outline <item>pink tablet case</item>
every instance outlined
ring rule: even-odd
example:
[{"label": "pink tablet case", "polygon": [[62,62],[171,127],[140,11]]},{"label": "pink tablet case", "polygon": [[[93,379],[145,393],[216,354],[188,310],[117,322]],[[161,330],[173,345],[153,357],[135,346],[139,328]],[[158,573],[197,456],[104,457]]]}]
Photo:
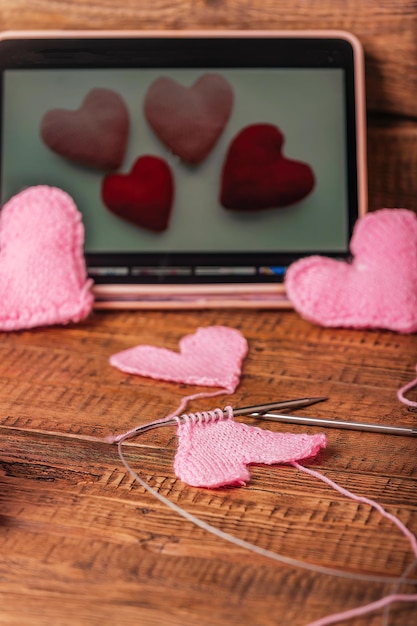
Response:
[{"label": "pink tablet case", "polygon": [[[181,285],[121,285],[110,283],[94,285],[95,307],[105,309],[137,309],[172,308],[201,309],[217,307],[240,308],[288,308],[289,302],[281,284],[267,285],[263,283],[242,285],[243,284]],[[358,174],[358,202],[360,215],[366,210],[367,197],[366,162],[366,129],[363,52],[360,44],[356,37],[350,33],[336,30],[262,31],[227,31],[227,37],[235,38],[262,37],[263,39],[281,37],[303,38],[310,37],[326,39],[335,37],[347,40],[351,44],[355,62],[355,87],[357,160]],[[67,37],[86,38],[119,38],[122,34],[117,31],[40,31],[18,31],[1,33],[0,39],[15,39]],[[150,38],[173,38],[224,37],[225,33],[218,31],[127,31],[122,32],[123,38],[145,37]],[[228,113],[228,97],[222,105],[224,109],[224,119],[217,122],[218,130],[222,128]],[[201,90],[195,87],[190,92],[194,95]],[[212,139],[216,140],[216,134],[213,130]],[[80,112],[85,112],[85,103]],[[159,115],[158,124],[162,123]],[[178,95],[177,87],[174,96]]]}]

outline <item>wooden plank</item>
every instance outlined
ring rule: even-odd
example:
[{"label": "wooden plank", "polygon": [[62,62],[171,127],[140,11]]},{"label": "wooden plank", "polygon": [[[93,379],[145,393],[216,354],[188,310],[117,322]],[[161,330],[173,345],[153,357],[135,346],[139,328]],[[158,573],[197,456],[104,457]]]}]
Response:
[{"label": "wooden plank", "polygon": [[[47,606],[39,609],[39,616],[47,615],[52,606],[58,616],[61,600],[71,595],[76,606],[95,607],[99,598],[104,598],[112,616],[121,607],[135,606],[141,618],[152,615],[149,623],[169,612],[175,625],[185,618],[183,610],[187,605],[187,618],[194,624],[252,623],[273,624],[265,609],[265,603],[285,613],[282,624],[301,624],[304,611],[320,613],[330,592],[333,605],[370,601],[384,592],[381,585],[368,585],[325,577],[313,584],[314,577],[307,572],[272,563],[232,547],[183,521],[134,484],[118,467],[113,447],[81,442],[77,445],[62,438],[9,433],[6,447],[1,451],[5,472],[0,478],[1,522],[4,532],[0,540],[4,557],[0,565],[0,590],[17,598],[23,593],[35,601],[43,598]],[[162,454],[147,454],[143,474],[163,494],[217,527],[263,547],[311,562],[327,563],[330,567],[345,567],[370,573],[399,574],[407,564],[409,557],[405,540],[375,513],[335,495],[323,485],[295,472],[292,468],[255,470],[252,484],[244,489],[214,492],[187,488],[171,478]],[[349,468],[344,477],[351,489],[369,490],[371,484],[375,493],[386,492],[388,477],[355,473],[352,485]],[[304,610],[287,611],[286,605],[302,587]],[[23,616],[18,603],[2,605],[1,615]],[[408,510],[408,524],[417,524],[417,508],[403,503],[402,516]],[[201,608],[209,596],[216,597],[206,623]],[[268,488],[272,472],[280,474],[279,482]],[[84,624],[82,611],[69,623]],[[404,499],[409,503],[413,493],[410,481],[410,492]],[[133,449],[129,447],[129,457],[134,461]],[[404,490],[404,479],[397,484]]]},{"label": "wooden plank", "polygon": [[[330,399],[307,412],[320,416],[415,425],[416,412],[398,403],[395,391],[414,376],[417,338],[383,331],[331,330],[309,324],[291,312],[219,311],[95,313],[79,325],[2,334],[0,343],[0,621],[7,626],[107,626],[120,625],[213,626],[301,626],[324,615],[378,599],[389,590],[387,586],[333,578],[279,564],[222,541],[181,519],[138,485],[124,469],[115,448],[102,440],[105,436],[164,415],[176,407],[183,396],[201,389],[126,375],[109,366],[108,359],[112,353],[143,342],[176,350],[179,338],[199,327],[218,323],[241,329],[250,347],[236,394],[215,399],[217,404],[245,405],[272,399],[324,394]],[[188,0],[113,3],[109,0],[64,2],[57,0],[2,0],[0,11],[0,28],[345,28],[360,36],[366,51],[369,120],[368,141],[371,209],[397,205],[417,210],[415,176],[417,156],[415,105],[417,90],[415,2],[380,3],[376,0],[296,1],[289,5],[281,0]],[[126,457],[141,476],[163,495],[217,527],[263,547],[314,563],[371,573],[400,574],[412,558],[408,544],[396,528],[367,507],[348,500],[317,480],[286,466],[251,468],[252,479],[246,487],[213,491],[188,488],[172,472],[177,440],[173,429],[153,431],[124,445]],[[328,430],[328,445],[310,465],[354,492],[373,497],[417,532],[415,439]],[[397,626],[409,626],[417,621],[416,605],[394,605],[390,621]],[[352,626],[380,626],[380,613],[352,621]],[[260,426],[282,432],[301,432],[296,426],[267,423]],[[213,408],[212,399],[190,404],[191,410]]]},{"label": "wooden plank", "polygon": [[[320,393],[330,394],[329,402],[314,406],[314,414],[413,424],[416,416],[397,402],[394,391],[414,374],[417,338],[391,333],[323,329],[309,324],[290,312],[221,311],[95,313],[78,325],[5,334],[0,337],[0,591],[2,624],[40,626],[46,623],[68,626],[131,624],[230,626],[246,624],[301,626],[334,610],[342,610],[383,596],[386,586],[322,576],[274,562],[223,542],[179,517],[135,482],[122,466],[115,447],[103,441],[104,435],[146,422],[154,411],[167,413],[182,396],[197,389],[123,374],[108,364],[110,354],[142,342],[177,350],[180,337],[202,325],[221,324],[241,329],[250,345],[237,393],[220,400],[240,404]],[[348,500],[319,481],[287,466],[251,467],[252,481],[243,489],[203,490],[189,487],[176,478],[172,469],[177,442],[174,428],[153,431],[124,445],[125,454],[134,469],[165,497],[218,528],[260,546],[305,561],[353,571],[399,575],[411,559],[408,543],[396,528],[366,506]],[[408,438],[328,430],[328,447],[309,465],[353,491],[375,499],[413,528],[417,529],[415,440]],[[413,604],[393,609],[396,626],[408,626],[417,613]],[[295,426],[266,423],[260,426],[279,432],[302,432]],[[211,408],[214,402],[206,399],[189,408]],[[369,616],[366,624],[379,624],[379,616]]]}]

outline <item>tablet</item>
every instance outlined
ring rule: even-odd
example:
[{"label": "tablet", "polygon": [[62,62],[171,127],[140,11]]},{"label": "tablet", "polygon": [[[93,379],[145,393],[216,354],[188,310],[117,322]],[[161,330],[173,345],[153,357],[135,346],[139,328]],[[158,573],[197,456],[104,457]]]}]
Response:
[{"label": "tablet", "polygon": [[25,187],[39,185],[57,186],[71,195],[82,215],[85,228],[85,254],[89,275],[93,278],[96,307],[199,307],[222,306],[274,307],[288,306],[284,285],[286,267],[297,259],[314,253],[342,259],[349,256],[349,243],[355,221],[366,211],[365,120],[363,57],[361,45],[352,34],[337,31],[311,32],[48,32],[4,32],[0,38],[1,103],[0,198],[2,204]]}]

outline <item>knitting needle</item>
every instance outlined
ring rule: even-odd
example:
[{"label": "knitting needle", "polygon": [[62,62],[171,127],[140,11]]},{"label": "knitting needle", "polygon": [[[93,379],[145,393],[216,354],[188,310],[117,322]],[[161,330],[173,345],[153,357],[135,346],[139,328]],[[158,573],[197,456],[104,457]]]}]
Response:
[{"label": "knitting needle", "polygon": [[[258,405],[234,409],[232,413],[236,416],[248,415],[263,416],[270,410],[292,408],[300,408],[328,399],[325,397],[312,397],[310,398],[304,398]],[[178,424],[177,419],[173,418],[168,420],[159,420],[139,426],[123,435],[107,438],[111,443],[117,443],[126,439],[143,433],[151,429]],[[226,415],[228,411],[224,410],[223,413]],[[181,419],[181,415],[177,417]]]},{"label": "knitting needle", "polygon": [[[326,397],[314,397],[257,405],[233,409],[234,416],[241,416],[245,415],[287,423],[334,428],[383,433],[387,434],[411,436],[417,436],[417,428],[401,426],[386,425],[380,424],[327,419],[315,417],[269,413],[270,410],[286,408],[299,408],[323,401],[327,399]],[[145,432],[148,430],[168,425],[174,425],[178,423],[175,419],[164,421],[157,421],[137,427],[130,435],[131,436]]]},{"label": "knitting needle", "polygon": [[353,422],[340,420],[336,420],[305,416],[277,414],[265,412],[254,412],[249,415],[276,421],[297,424],[354,430],[374,432],[396,435],[417,436],[417,428],[409,427],[378,424],[373,423]]},{"label": "knitting needle", "polygon": [[276,409],[283,409],[300,408],[308,406],[312,404],[327,400],[327,397],[312,397],[308,398],[303,398],[285,401],[276,402],[233,409],[234,416],[250,415],[255,414],[264,416],[268,411]]}]

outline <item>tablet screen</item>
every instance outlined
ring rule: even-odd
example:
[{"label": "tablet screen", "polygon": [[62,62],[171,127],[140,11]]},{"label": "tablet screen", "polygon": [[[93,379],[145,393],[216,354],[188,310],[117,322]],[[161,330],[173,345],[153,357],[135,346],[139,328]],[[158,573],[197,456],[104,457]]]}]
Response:
[{"label": "tablet screen", "polygon": [[9,40],[0,43],[2,78],[1,203],[25,187],[42,184],[59,187],[71,195],[82,214],[85,227],[85,250],[90,273],[96,281],[153,283],[266,282],[282,280],[289,262],[311,253],[346,257],[352,228],[359,212],[354,77],[354,57],[350,43],[342,39],[302,38],[200,38],[56,39]]}]

